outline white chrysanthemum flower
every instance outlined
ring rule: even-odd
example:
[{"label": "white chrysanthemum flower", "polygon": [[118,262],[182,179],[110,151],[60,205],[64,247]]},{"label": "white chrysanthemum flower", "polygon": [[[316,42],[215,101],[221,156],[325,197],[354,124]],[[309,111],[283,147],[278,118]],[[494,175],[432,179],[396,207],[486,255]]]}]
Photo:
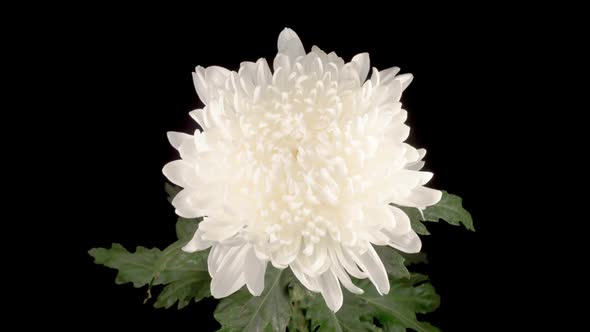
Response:
[{"label": "white chrysanthemum flower", "polygon": [[211,293],[216,298],[226,297],[245,285],[253,295],[260,295],[264,288],[264,276],[268,261],[278,269],[290,268],[301,283],[311,291],[321,292],[329,308],[335,312],[341,307],[343,299],[340,283],[351,292],[359,294],[364,292],[352,283],[350,276],[370,279],[380,293],[387,294],[390,288],[385,268],[372,245],[387,245],[409,253],[419,252],[422,242],[411,228],[408,215],[389,203],[421,209],[439,202],[442,192],[424,187],[434,174],[421,171],[425,149],[418,150],[404,142],[410,132],[405,123],[407,112],[401,108],[400,96],[412,79],[411,74],[397,75],[399,68],[395,67],[380,71],[373,68],[371,78],[366,80],[369,69],[368,53],[357,54],[348,64],[334,53],[327,54],[315,46],[307,55],[300,40],[293,30],[285,29],[280,35],[272,72],[265,59],[241,63],[238,73],[216,66],[195,68],[194,83],[199,97],[206,106],[189,113],[204,130],[196,130],[194,136],[173,132],[168,133],[169,141],[180,153],[182,159],[170,162],[162,171],[170,181],[184,188],[172,201],[178,215],[188,218],[204,217],[192,239],[182,250],[190,252],[211,248],[208,258],[208,269],[212,278]]}]

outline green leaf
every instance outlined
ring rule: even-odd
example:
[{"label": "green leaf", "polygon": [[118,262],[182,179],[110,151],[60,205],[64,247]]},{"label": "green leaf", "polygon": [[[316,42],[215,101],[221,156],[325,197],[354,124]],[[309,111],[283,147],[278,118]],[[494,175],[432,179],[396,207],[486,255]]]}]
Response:
[{"label": "green leaf", "polygon": [[160,250],[156,248],[149,249],[142,247],[137,247],[136,252],[132,253],[128,252],[121,244],[114,243],[110,249],[102,248],[93,248],[88,252],[95,259],[95,263],[119,270],[116,279],[116,284],[122,284],[130,282],[137,288],[147,285],[153,278],[157,272],[157,263],[162,254]]},{"label": "green leaf", "polygon": [[167,309],[174,305],[174,303],[178,301],[178,309],[181,309],[187,306],[193,299],[195,303],[206,297],[210,296],[209,286],[211,280],[207,271],[187,271],[182,276],[164,287],[153,306],[159,309],[163,307]]},{"label": "green leaf", "polygon": [[330,332],[346,332],[369,331],[376,331],[377,327],[372,322],[369,317],[371,316],[371,309],[365,302],[356,297],[358,296],[345,291],[344,294],[344,301],[343,305],[339,311],[335,313],[330,310],[325,303],[323,297],[319,294],[310,294],[306,312],[306,316],[311,322],[311,331]]},{"label": "green leaf", "polygon": [[462,199],[458,196],[442,191],[443,194],[441,200],[436,205],[428,207],[423,211],[424,216],[423,218],[417,208],[400,207],[410,218],[412,223],[412,227],[418,234],[425,235],[429,234],[425,227],[420,221],[424,221],[437,222],[441,219],[452,225],[458,226],[462,223],[467,230],[475,231],[471,214],[462,207]]},{"label": "green leaf", "polygon": [[424,213],[425,221],[430,221],[437,222],[440,218],[452,225],[458,226],[462,223],[468,230],[475,231],[471,214],[462,207],[462,201],[461,197],[443,191],[443,195],[440,202],[433,206],[425,209]]},{"label": "green leaf", "polygon": [[405,259],[397,250],[388,246],[374,246],[374,247],[385,267],[389,275],[395,278],[409,278],[410,274],[406,267],[404,263]]},{"label": "green leaf", "polygon": [[267,269],[265,277],[265,288],[263,292],[260,296],[252,296],[247,289],[242,288],[241,290],[221,300],[214,313],[214,317],[219,321],[222,327],[219,331],[227,332],[232,331],[267,331],[282,332],[286,330],[290,315],[290,303],[287,290],[287,286],[289,279],[285,270],[279,270],[269,266]]},{"label": "green leaf", "polygon": [[182,190],[182,188],[172,184],[168,182],[166,182],[165,185],[165,190],[168,195],[168,201],[171,202],[176,195]]},{"label": "green leaf", "polygon": [[119,284],[130,282],[136,287],[148,286],[148,300],[151,296],[152,286],[165,285],[154,304],[156,308],[169,308],[177,302],[179,310],[189,304],[191,300],[198,301],[205,297],[210,296],[209,286],[210,282],[210,277],[207,271],[207,259],[208,251],[202,251],[194,253],[185,253],[181,249],[192,236],[200,219],[191,219],[179,218],[176,227],[178,240],[163,251],[156,248],[149,249],[142,247],[138,247],[135,253],[131,253],[119,244],[113,244],[111,249],[99,248],[90,249],[89,254],[95,258],[95,263],[119,270],[115,281]]},{"label": "green leaf", "polygon": [[400,206],[396,206],[399,208],[403,210],[408,216],[410,220],[412,229],[418,234],[421,235],[430,235],[430,233],[422,222],[423,220],[422,216],[420,212],[417,208],[413,208]]},{"label": "green leaf", "polygon": [[112,249],[96,248],[89,251],[90,255],[95,258],[95,263],[119,270],[116,279],[116,283],[121,284],[130,282],[138,288],[149,284],[148,293],[148,298],[151,297],[151,285],[166,285],[153,306],[158,308],[162,307],[169,308],[178,300],[178,309],[185,307],[192,300],[198,301],[205,297],[210,295],[209,290],[210,277],[207,271],[207,251],[203,251],[189,254],[181,251],[180,248],[184,241],[177,241],[162,252],[158,248],[148,249],[139,246],[135,253],[131,253],[119,244],[113,244]]},{"label": "green leaf", "polygon": [[407,266],[411,265],[416,264],[428,263],[427,255],[423,252],[410,254],[408,253],[400,252],[398,251],[399,254],[404,257],[404,264]]},{"label": "green leaf", "polygon": [[414,274],[410,278],[400,279],[390,279],[391,291],[386,295],[380,295],[369,281],[363,280],[358,285],[366,291],[361,295],[354,295],[344,290],[344,303],[341,309],[336,313],[331,312],[327,307],[321,295],[311,295],[307,297],[307,301],[302,301],[306,316],[311,322],[311,330],[318,328],[321,332],[362,331],[405,331],[411,329],[420,332],[434,332],[440,330],[431,325],[417,320],[416,313],[427,313],[436,309],[439,304],[439,298],[425,276]]},{"label": "green leaf", "polygon": [[162,270],[154,281],[154,285],[163,284],[167,284],[158,296],[157,301],[153,304],[157,308],[169,308],[178,300],[178,309],[185,308],[193,299],[195,303],[206,297],[210,296],[210,286],[211,279],[207,269],[207,257],[208,251],[202,251],[194,253],[185,253],[177,248],[185,245],[188,240],[192,237],[198,226],[202,218],[192,219],[188,219],[180,217],[176,224],[176,231],[179,241],[172,245],[174,250],[173,255],[170,259],[166,261],[166,268]]},{"label": "green leaf", "polygon": [[412,209],[415,210],[416,215],[414,216],[410,216],[410,220],[412,229],[418,234],[421,235],[430,235],[430,233],[427,229],[425,225],[418,219],[421,218],[417,209]]},{"label": "green leaf", "polygon": [[288,325],[288,332],[305,332],[310,330],[308,321],[303,310],[302,301],[306,300],[306,296],[310,296],[307,294],[312,294],[311,292],[307,291],[293,278],[291,273],[291,281],[289,284],[289,296],[291,301],[291,305],[290,318]]},{"label": "green leaf", "polygon": [[198,223],[204,218],[200,217],[195,219],[187,219],[179,216],[176,226],[176,234],[179,240],[187,241],[191,239],[195,232],[198,226]]},{"label": "green leaf", "polygon": [[[177,302],[179,310],[186,306],[192,301],[198,301],[210,295],[209,287],[210,283],[210,277],[207,271],[207,259],[208,251],[202,251],[195,253],[185,253],[181,249],[194,234],[202,218],[193,219],[179,218],[176,224],[176,232],[178,240],[163,251],[156,248],[149,249],[142,247],[138,247],[135,253],[129,252],[119,244],[113,244],[110,249],[102,248],[90,249],[89,254],[95,258],[95,263],[119,270],[115,282],[119,284],[130,282],[136,287],[148,285],[148,295],[146,302],[151,296],[152,286],[165,285],[154,304],[156,308],[169,308]],[[170,200],[182,189],[167,182],[165,188]]]},{"label": "green leaf", "polygon": [[[157,276],[154,281],[154,285],[166,284],[153,306],[157,308],[170,308],[174,303],[178,301],[178,309],[182,309],[189,304],[192,299],[195,303],[206,297],[210,296],[210,286],[211,279],[207,270],[207,255],[208,251],[202,251],[194,253],[187,253],[183,252],[178,248],[174,248],[170,259],[166,261],[165,266]],[[174,245],[178,246],[184,242],[177,241]]]},{"label": "green leaf", "polygon": [[419,275],[414,275],[409,279],[390,279],[391,290],[387,295],[380,295],[368,281],[364,280],[360,285],[365,291],[364,294],[357,296],[373,308],[375,317],[384,328],[385,331],[404,331],[404,328],[410,328],[418,332],[431,332],[440,330],[431,325],[417,320],[416,313],[426,313],[434,311],[439,306],[440,298],[435,292],[431,284],[423,283],[426,277]]}]

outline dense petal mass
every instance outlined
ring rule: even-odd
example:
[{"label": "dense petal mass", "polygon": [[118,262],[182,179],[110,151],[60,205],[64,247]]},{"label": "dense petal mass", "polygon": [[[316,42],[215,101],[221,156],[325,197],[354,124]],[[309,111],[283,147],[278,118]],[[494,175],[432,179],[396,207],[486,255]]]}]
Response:
[{"label": "dense petal mass", "polygon": [[216,298],[228,296],[245,285],[253,295],[260,295],[264,288],[264,273],[268,263],[279,269],[290,268],[303,285],[312,291],[321,293],[330,309],[336,311],[343,305],[341,286],[358,295],[364,291],[354,285],[350,277],[369,278],[381,294],[389,293],[389,284],[384,266],[374,249],[373,245],[387,245],[406,252],[419,252],[421,240],[412,229],[407,215],[392,204],[423,209],[440,201],[441,192],[423,186],[432,178],[432,173],[422,172],[424,151],[404,143],[411,129],[404,123],[408,115],[400,103],[401,94],[414,78],[409,74],[398,75],[399,68],[394,67],[381,71],[370,67],[369,54],[360,53],[347,63],[333,52],[329,54],[314,46],[307,54],[296,32],[285,28],[278,37],[278,53],[272,62],[272,70],[265,59],[242,63],[236,72],[220,67],[197,67],[193,75],[196,92],[205,106],[189,113],[201,128],[192,135],[174,132],[167,133],[170,143],[179,151],[181,158],[166,165],[162,171],[170,181],[184,188],[172,202],[178,215],[188,218],[205,217],[193,237],[182,250],[190,252],[211,248],[208,263],[209,272],[212,277],[211,292]]}]

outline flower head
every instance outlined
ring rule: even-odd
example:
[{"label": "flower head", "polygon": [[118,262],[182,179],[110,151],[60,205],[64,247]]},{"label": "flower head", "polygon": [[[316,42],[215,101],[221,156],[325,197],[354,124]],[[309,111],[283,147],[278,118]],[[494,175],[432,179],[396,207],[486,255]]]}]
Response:
[{"label": "flower head", "polygon": [[334,53],[327,54],[315,46],[307,55],[295,31],[284,29],[279,36],[278,51],[271,70],[264,58],[255,62],[243,62],[237,72],[214,66],[206,68],[198,66],[193,74],[196,91],[205,106],[189,113],[203,129],[191,134],[168,132],[169,141],[180,153],[181,159],[168,163],[162,171],[170,181],[184,188],[172,201],[178,215],[188,218],[204,217],[192,239],[182,250],[190,252],[211,248],[208,259],[208,269],[212,278],[211,293],[216,298],[228,296],[245,285],[253,295],[260,295],[264,288],[264,276],[268,261],[278,269],[290,268],[301,283],[311,291],[321,292],[329,308],[335,312],[341,307],[343,298],[340,283],[352,293],[363,293],[352,282],[350,276],[370,279],[380,293],[389,293],[389,281],[384,266],[373,247],[387,245],[409,253],[419,252],[422,243],[411,227],[408,216],[392,204],[422,209],[439,202],[442,192],[422,186],[431,179],[432,173],[421,171],[425,149],[418,150],[404,142],[410,131],[404,123],[407,115],[400,102],[401,94],[413,78],[410,74],[397,75],[399,68],[395,67],[380,71],[374,68],[368,81],[369,57],[367,53],[356,55],[348,64]]}]

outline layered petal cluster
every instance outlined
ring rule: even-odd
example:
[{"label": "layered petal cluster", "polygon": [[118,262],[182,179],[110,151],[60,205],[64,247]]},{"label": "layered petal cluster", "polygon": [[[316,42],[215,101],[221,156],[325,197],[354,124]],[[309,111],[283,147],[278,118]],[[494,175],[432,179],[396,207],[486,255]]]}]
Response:
[{"label": "layered petal cluster", "polygon": [[294,31],[286,28],[278,37],[278,51],[271,68],[263,58],[253,62],[243,62],[237,72],[216,66],[195,68],[194,82],[197,93],[205,106],[189,113],[202,129],[191,135],[174,132],[167,134],[171,143],[179,152],[182,158],[169,163],[162,169],[168,180],[184,188],[172,201],[178,215],[187,218],[204,217],[192,239],[183,249],[192,252],[209,248],[208,269],[212,278],[211,293],[216,298],[228,296],[245,285],[253,295],[260,295],[264,288],[264,274],[269,262],[278,269],[290,268],[301,283],[311,291],[320,292],[331,310],[338,311],[343,300],[341,285],[353,293],[363,293],[350,278],[369,278],[381,294],[389,293],[388,275],[373,246],[390,246],[408,253],[419,252],[422,243],[411,227],[408,216],[394,205],[421,209],[439,202],[442,192],[423,186],[432,178],[432,173],[421,171],[425,151],[404,143],[410,128],[404,124],[407,114],[400,102],[401,94],[413,79],[410,74],[398,75],[399,68],[395,67],[380,71],[373,68],[369,80],[369,54],[357,54],[348,64],[334,53],[327,53],[314,46],[308,54]]}]

